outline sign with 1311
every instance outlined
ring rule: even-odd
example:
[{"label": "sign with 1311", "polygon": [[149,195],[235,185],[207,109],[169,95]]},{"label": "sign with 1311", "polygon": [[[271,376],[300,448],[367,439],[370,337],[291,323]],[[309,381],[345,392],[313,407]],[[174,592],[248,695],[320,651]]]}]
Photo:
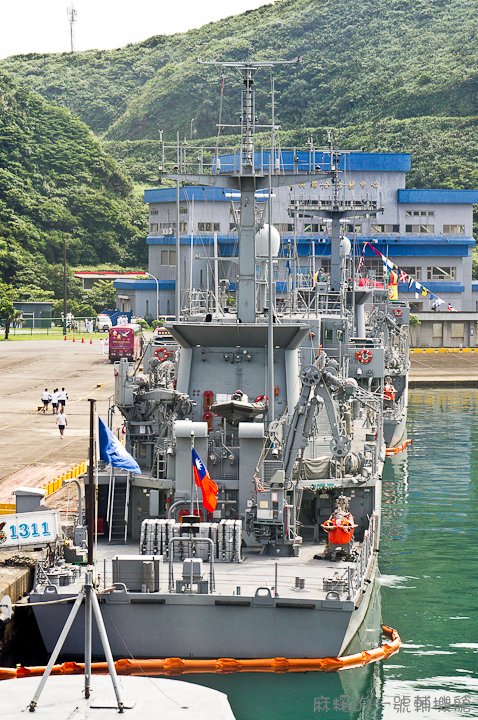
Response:
[{"label": "sign with 1311", "polygon": [[36,546],[48,544],[55,542],[59,535],[60,522],[58,511],[47,511],[43,512],[35,512],[7,515],[0,515],[0,548],[13,547],[18,547],[36,545]]}]

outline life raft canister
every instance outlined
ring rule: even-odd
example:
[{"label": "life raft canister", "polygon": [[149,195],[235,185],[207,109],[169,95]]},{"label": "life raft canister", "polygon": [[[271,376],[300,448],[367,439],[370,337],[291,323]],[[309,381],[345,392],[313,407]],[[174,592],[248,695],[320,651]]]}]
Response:
[{"label": "life raft canister", "polygon": [[353,516],[349,513],[344,516],[345,517],[338,518],[334,516],[330,516],[329,520],[322,524],[323,529],[328,533],[328,541],[335,545],[346,545],[352,540],[355,528]]},{"label": "life raft canister", "polygon": [[365,348],[355,353],[355,358],[358,362],[362,364],[366,364],[370,363],[373,358],[373,354],[369,349]]},{"label": "life raft canister", "polygon": [[387,385],[386,386],[384,386],[383,396],[385,400],[394,401],[395,399],[395,391],[393,387],[393,386]]}]

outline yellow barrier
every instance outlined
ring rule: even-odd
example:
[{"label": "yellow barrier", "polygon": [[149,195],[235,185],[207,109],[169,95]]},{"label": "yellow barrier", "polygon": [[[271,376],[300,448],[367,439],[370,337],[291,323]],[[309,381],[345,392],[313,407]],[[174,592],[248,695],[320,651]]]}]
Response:
[{"label": "yellow barrier", "polygon": [[65,481],[79,477],[85,473],[87,469],[87,462],[83,461],[82,463],[73,466],[66,472],[57,476],[51,481],[42,486],[45,490],[45,498],[62,488]]},{"label": "yellow barrier", "polygon": [[0,515],[10,514],[14,514],[16,511],[16,505],[11,503],[0,503]]},{"label": "yellow barrier", "polygon": [[463,353],[478,352],[478,347],[465,347],[461,348],[457,347],[440,347],[436,348],[411,348],[410,351],[411,354],[427,353],[436,353],[434,352],[443,353]]},{"label": "yellow barrier", "polygon": [[[240,672],[329,672],[360,667],[375,661],[386,659],[400,650],[401,641],[398,632],[392,628],[382,625],[382,631],[390,640],[379,647],[347,656],[316,658],[287,658],[283,657],[250,659],[220,658],[208,660],[198,660],[175,658],[144,660],[124,659],[115,661],[116,672],[123,675],[173,675],[200,673],[209,673],[226,674]],[[0,668],[0,680],[37,676],[44,674],[45,666],[26,667],[19,666],[15,668]],[[84,674],[84,663],[66,662],[60,665],[54,665],[51,670],[52,675]],[[96,662],[92,664],[92,672],[105,674],[108,670],[107,662]]]}]

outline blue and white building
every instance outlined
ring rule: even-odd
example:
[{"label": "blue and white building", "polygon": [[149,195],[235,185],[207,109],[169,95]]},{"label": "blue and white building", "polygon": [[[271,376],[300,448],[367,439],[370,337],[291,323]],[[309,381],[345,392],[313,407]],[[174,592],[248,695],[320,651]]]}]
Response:
[{"label": "blue and white building", "polygon": [[[361,254],[365,242],[373,243],[379,251],[436,295],[460,311],[476,311],[478,307],[478,291],[472,285],[473,204],[478,202],[478,190],[406,189],[406,174],[411,168],[411,155],[403,153],[372,153],[350,152],[341,155],[340,164],[343,171],[340,190],[342,204],[356,205],[362,199],[373,203],[379,211],[376,216],[365,216],[346,220],[344,231],[353,242],[355,255]],[[237,192],[217,187],[188,186],[179,189],[180,265],[182,306],[186,304],[189,290],[209,292],[214,288],[215,262],[219,278],[227,280],[228,292],[233,294],[236,287],[237,263],[237,226],[239,222],[239,197]],[[277,298],[286,291],[292,264],[298,274],[305,275],[321,269],[327,272],[330,265],[329,223],[321,218],[320,212],[331,207],[333,188],[330,181],[319,176],[300,186],[275,190],[272,200],[272,222],[281,235],[281,254],[284,259],[275,270]],[[115,281],[119,309],[147,317],[174,315],[175,300],[177,203],[175,187],[145,190],[144,198],[149,207],[149,232],[146,240],[149,250],[149,280],[123,279]],[[413,311],[430,311],[430,300],[410,293],[406,284],[400,284],[400,296],[410,301]],[[258,222],[267,222],[267,191],[256,194]],[[381,272],[379,258],[367,247],[365,258],[370,275]],[[313,165],[326,168],[330,161],[328,154],[316,152]],[[291,150],[290,162],[305,163],[305,159]],[[307,208],[307,217],[299,217],[293,208]],[[217,239],[217,256],[214,250]]]}]

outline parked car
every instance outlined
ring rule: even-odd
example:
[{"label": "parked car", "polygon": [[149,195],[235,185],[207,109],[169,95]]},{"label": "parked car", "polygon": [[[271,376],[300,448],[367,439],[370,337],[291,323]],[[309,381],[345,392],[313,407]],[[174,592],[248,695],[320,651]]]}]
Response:
[{"label": "parked car", "polygon": [[112,323],[111,319],[108,315],[104,314],[98,314],[96,320],[96,330],[100,332],[108,332],[111,327],[112,327]]}]

